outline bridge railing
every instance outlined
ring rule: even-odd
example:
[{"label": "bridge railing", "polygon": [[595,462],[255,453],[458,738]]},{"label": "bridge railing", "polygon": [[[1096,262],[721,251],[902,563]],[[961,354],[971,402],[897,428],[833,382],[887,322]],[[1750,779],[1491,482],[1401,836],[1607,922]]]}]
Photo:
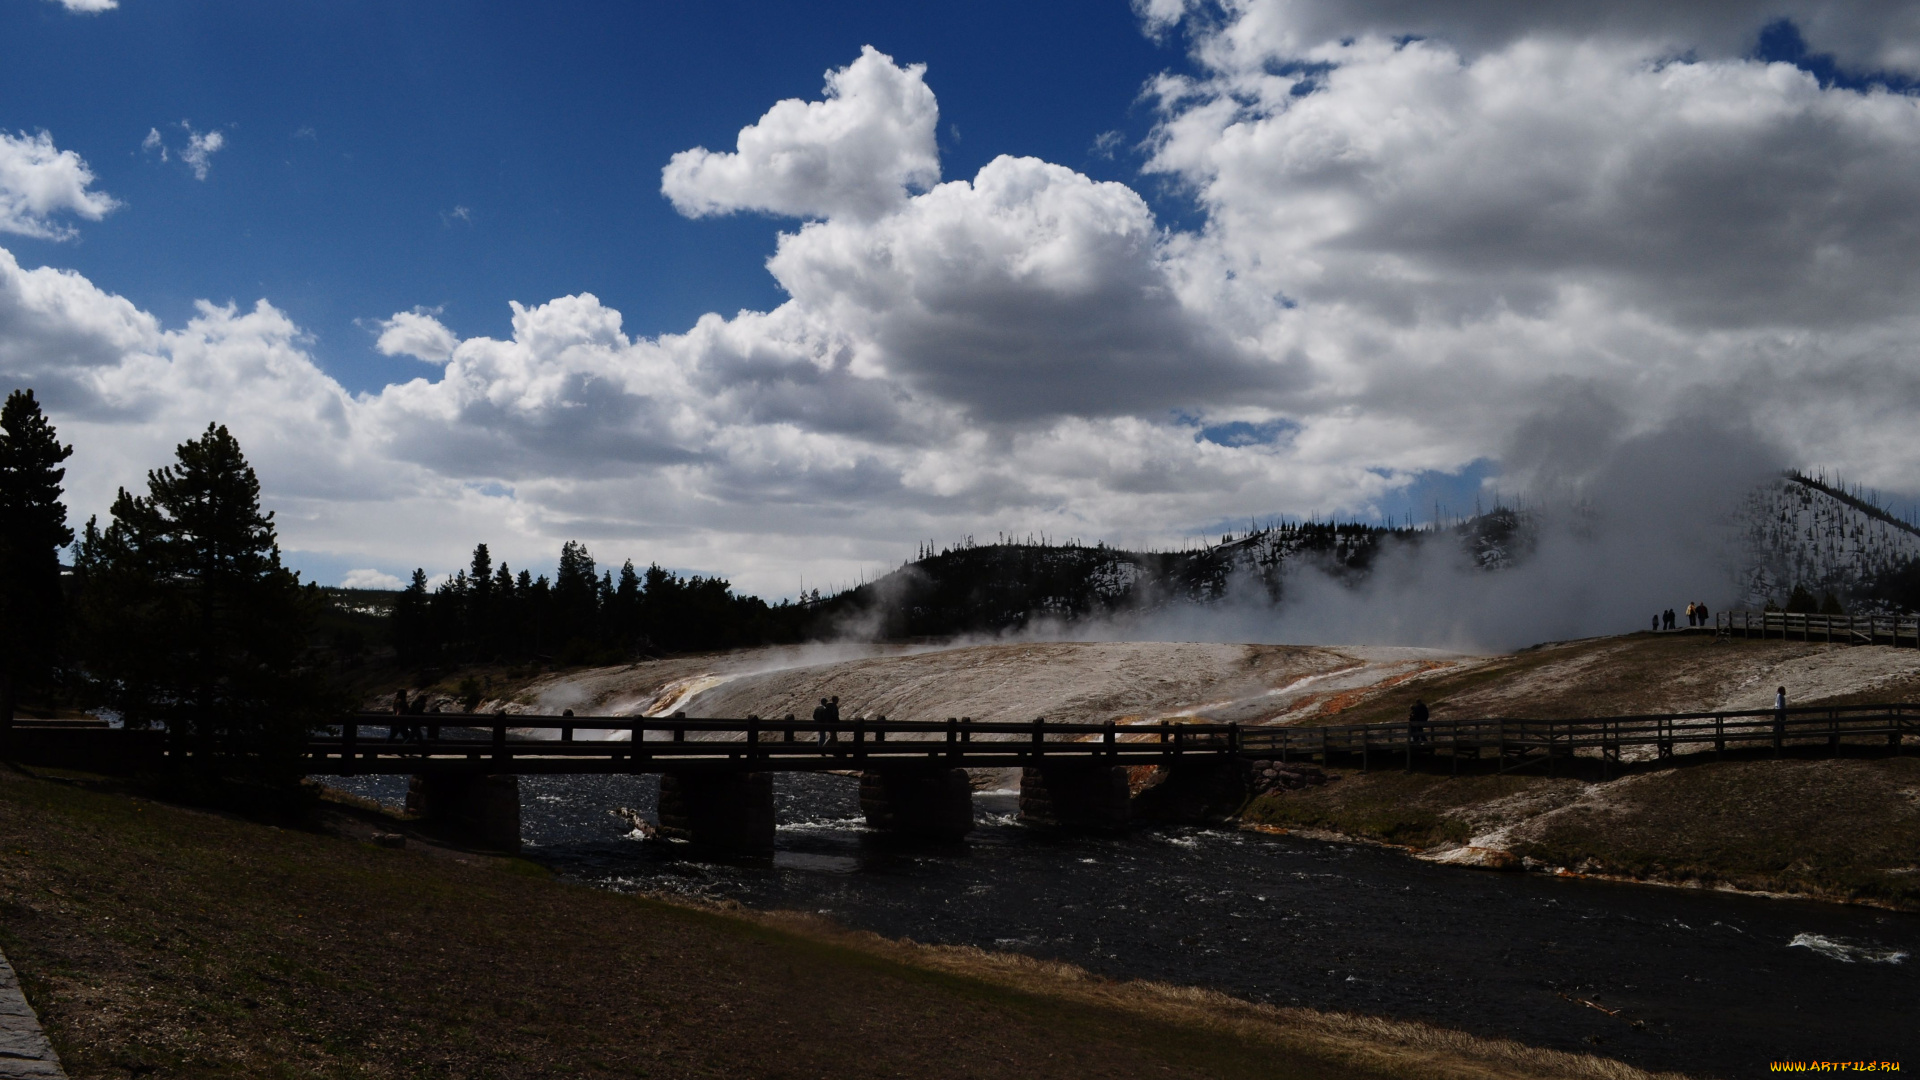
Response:
[{"label": "bridge railing", "polygon": [[1855,644],[1884,644],[1896,647],[1920,647],[1920,615],[1836,615],[1774,611],[1720,612],[1714,616],[1717,630],[1730,636],[1746,638],[1772,638],[1813,642]]},{"label": "bridge railing", "polygon": [[1876,739],[1898,746],[1907,736],[1920,736],[1920,705],[1896,703],[1848,706],[1821,706],[1554,720],[1515,718],[1432,719],[1420,726],[1407,722],[1317,727],[1250,727],[1240,735],[1241,753],[1255,757],[1303,757],[1333,753],[1405,752],[1409,748],[1485,751],[1519,754],[1543,751],[1550,755],[1567,755],[1585,747],[1616,755],[1624,748],[1652,746],[1663,756],[1683,745],[1710,745],[1722,753],[1728,746],[1837,744],[1842,740]]},{"label": "bridge railing", "polygon": [[308,740],[307,755],[312,771],[410,771],[414,765],[466,762],[498,771],[582,771],[583,758],[592,771],[644,771],[674,763],[742,766],[760,762],[786,768],[849,768],[872,762],[950,761],[975,766],[1030,763],[1046,758],[1111,758],[1114,762],[1167,760],[1191,755],[1231,755],[1237,751],[1240,727],[1233,724],[1155,722],[1146,724],[978,721],[901,721],[875,717],[824,722],[784,718],[588,717],[438,714],[400,716],[362,712]]}]

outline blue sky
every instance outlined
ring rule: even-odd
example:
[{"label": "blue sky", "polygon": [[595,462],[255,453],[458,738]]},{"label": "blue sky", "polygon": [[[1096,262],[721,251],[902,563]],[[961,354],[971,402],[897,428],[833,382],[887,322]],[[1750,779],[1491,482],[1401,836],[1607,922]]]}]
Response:
[{"label": "blue sky", "polygon": [[[18,242],[22,260],[55,259],[171,322],[188,317],[195,299],[271,300],[313,334],[312,354],[351,390],[376,390],[413,364],[376,354],[371,322],[416,305],[442,308],[441,321],[463,335],[507,333],[507,299],[531,303],[588,290],[621,311],[632,335],[685,330],[704,312],[775,307],[783,297],[763,267],[776,233],[755,216],[688,221],[659,194],[658,171],[674,152],[696,145],[723,147],[773,100],[817,94],[823,70],[846,64],[866,43],[927,67],[942,96],[940,147],[948,176],[968,176],[997,153],[1032,154],[1104,179],[1135,176],[1138,155],[1095,153],[1095,137],[1116,129],[1137,143],[1152,119],[1136,101],[1145,80],[1182,56],[1147,39],[1124,3],[864,4],[573,2],[547,4],[217,1],[185,5],[131,0],[112,12],[78,16],[51,2],[16,2],[0,7],[0,41],[12,42],[0,67],[0,130],[55,131],[61,147],[78,151],[124,208],[71,244]],[[142,139],[156,127],[168,146],[186,142],[181,122],[226,136],[201,182],[181,163],[141,151]]]},{"label": "blue sky", "polygon": [[1590,502],[1646,446],[1743,447],[1747,465],[1823,467],[1905,499],[1919,489],[1920,368],[1920,11],[1905,3],[1824,0],[1491,4],[1470,0],[1177,0],[962,5],[278,3],[17,0],[0,7],[0,382],[35,388],[76,450],[68,485],[76,519],[95,513],[210,422],[230,424],[257,467],[291,560],[322,581],[384,581],[457,567],[479,540],[514,565],[549,566],[562,540],[586,540],[597,556],[722,575],[772,597],[893,567],[923,540],[1028,532],[1160,547],[1265,517],[1426,517],[1436,499],[1457,513],[1480,491],[1554,492]]}]

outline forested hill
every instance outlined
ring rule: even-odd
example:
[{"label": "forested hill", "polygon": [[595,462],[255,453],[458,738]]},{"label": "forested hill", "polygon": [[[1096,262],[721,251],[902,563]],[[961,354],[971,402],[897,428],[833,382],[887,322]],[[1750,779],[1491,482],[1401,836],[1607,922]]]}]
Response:
[{"label": "forested hill", "polygon": [[1427,533],[1355,523],[1314,522],[1279,525],[1225,538],[1217,545],[1172,552],[1134,552],[1100,544],[966,543],[928,555],[870,583],[818,602],[816,612],[845,631],[886,640],[1014,630],[1046,618],[1067,621],[1178,604],[1217,602],[1231,589],[1278,600],[1283,589],[1283,568],[1303,561],[1338,577],[1364,573],[1384,543],[1393,538],[1411,540]]}]

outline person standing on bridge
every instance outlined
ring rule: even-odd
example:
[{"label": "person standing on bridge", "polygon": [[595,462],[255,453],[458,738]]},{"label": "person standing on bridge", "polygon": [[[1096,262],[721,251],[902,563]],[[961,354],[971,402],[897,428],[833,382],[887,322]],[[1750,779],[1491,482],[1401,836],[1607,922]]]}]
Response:
[{"label": "person standing on bridge", "polygon": [[1427,740],[1426,731],[1431,711],[1422,699],[1416,699],[1415,703],[1411,706],[1409,716],[1409,741],[1414,744],[1424,744]]},{"label": "person standing on bridge", "polygon": [[1784,686],[1779,686],[1776,690],[1776,694],[1774,703],[1775,717],[1774,744],[1778,748],[1784,735],[1786,719],[1787,703],[1787,698]]},{"label": "person standing on bridge", "polygon": [[1695,604],[1689,601],[1685,609],[1685,614],[1690,628],[1696,625]]},{"label": "person standing on bridge", "polygon": [[1700,625],[1704,627],[1710,625],[1709,620],[1709,612],[1707,606],[1702,602],[1697,605],[1697,613]]},{"label": "person standing on bridge", "polygon": [[[419,730],[417,725],[397,721],[389,728],[389,741],[417,741],[419,737]],[[406,690],[402,688],[397,690],[393,703],[393,712],[396,717],[404,717],[417,710],[410,709]]]},{"label": "person standing on bridge", "polygon": [[827,725],[829,705],[828,699],[823,697],[820,701],[818,706],[813,710],[812,717],[814,721],[818,726],[817,745],[824,748],[829,741],[830,732]]}]

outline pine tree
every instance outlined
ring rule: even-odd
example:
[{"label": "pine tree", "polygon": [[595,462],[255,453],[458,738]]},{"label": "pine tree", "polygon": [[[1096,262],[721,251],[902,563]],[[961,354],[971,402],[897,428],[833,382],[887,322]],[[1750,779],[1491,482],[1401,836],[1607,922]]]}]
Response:
[{"label": "pine tree", "polygon": [[259,509],[259,480],[225,427],[211,425],[201,437],[178,446],[176,464],[149,473],[147,496],[118,492],[107,528],[90,519],[76,556],[84,660],[100,697],[132,726],[165,726],[199,777],[240,776],[288,786],[300,777],[299,753],[305,737],[338,704],[302,662],[317,611],[317,597],[281,564],[272,513]]},{"label": "pine tree", "polygon": [[599,605],[599,584],[595,562],[585,545],[574,541],[567,541],[563,545],[553,587],[553,603],[555,610],[555,643],[563,647],[578,642],[590,642],[597,632]]},{"label": "pine tree", "polygon": [[72,447],[61,445],[30,390],[15,390],[0,409],[0,730],[11,725],[21,685],[42,678],[55,658],[56,645],[62,638],[64,607],[62,600],[58,551],[74,540],[61,499],[65,469],[60,465],[72,454]]},{"label": "pine tree", "polygon": [[393,634],[398,657],[403,663],[418,664],[437,651],[437,644],[432,639],[428,606],[427,579],[423,569],[416,567],[408,585],[396,600],[393,617]]}]

